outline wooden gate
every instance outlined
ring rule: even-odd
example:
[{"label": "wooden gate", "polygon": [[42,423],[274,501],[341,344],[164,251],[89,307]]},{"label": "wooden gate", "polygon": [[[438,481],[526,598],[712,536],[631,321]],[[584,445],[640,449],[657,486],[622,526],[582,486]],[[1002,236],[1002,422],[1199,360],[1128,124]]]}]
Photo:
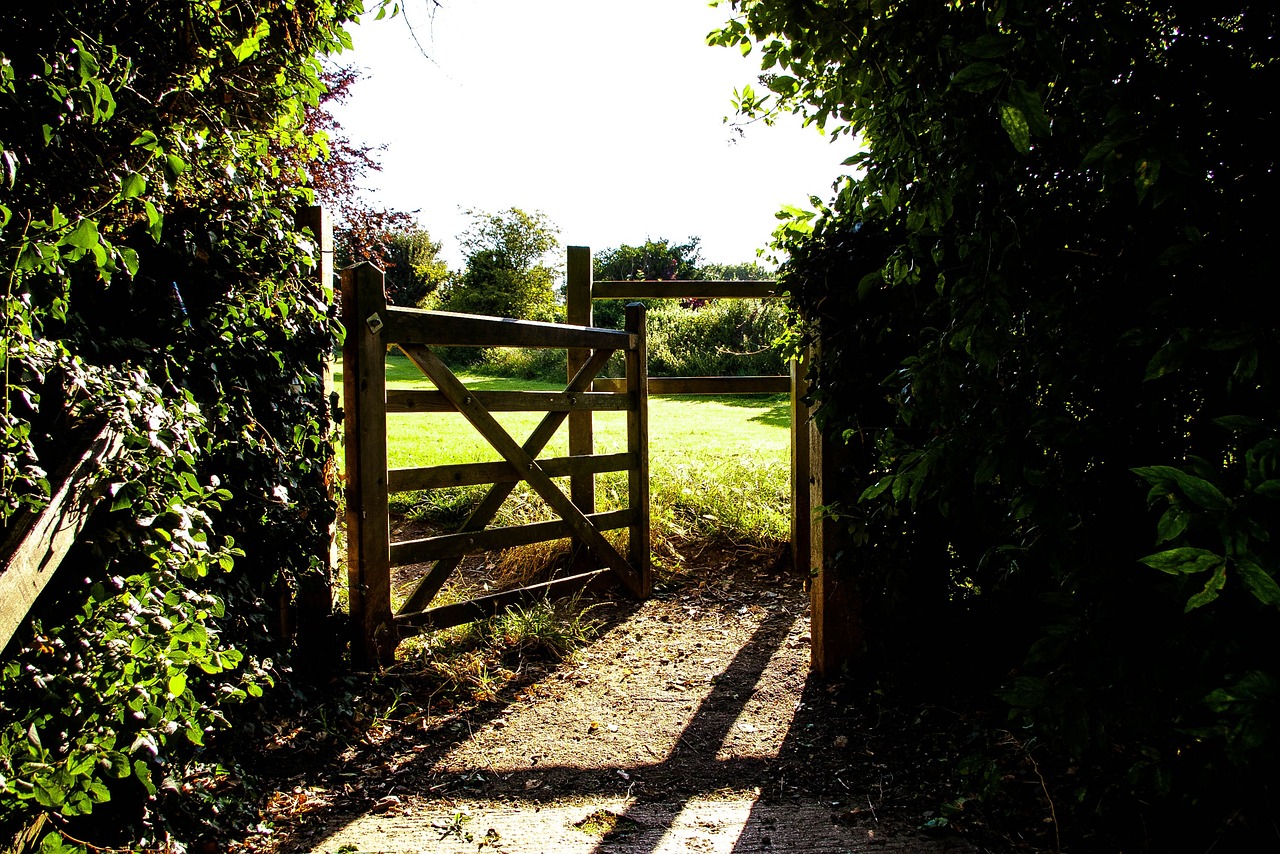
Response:
[{"label": "wooden gate", "polygon": [[[628,305],[625,331],[425,311],[387,306],[382,272],[368,263],[342,271],[342,306],[347,335],[343,350],[349,594],[355,659],[366,663],[390,661],[401,638],[491,616],[519,602],[572,593],[606,573],[615,577],[636,597],[650,594],[647,378],[644,306]],[[431,609],[430,602],[465,555],[573,536],[604,566],[532,586]],[[485,392],[468,390],[431,349],[436,346],[561,348],[587,354],[562,392]],[[449,465],[388,470],[386,422],[387,412],[447,412],[459,411],[500,455],[503,462]],[[488,493],[456,533],[403,542],[391,543],[388,512],[389,493],[491,483]],[[582,454],[539,460],[538,456],[570,413],[589,414],[601,410],[627,411],[627,452],[607,455]],[[628,508],[602,513],[575,504],[550,478],[569,475],[577,483],[600,472],[628,472]],[[561,517],[553,521],[503,528],[487,528],[507,496],[523,480]],[[396,344],[436,387],[435,391],[386,391],[384,358],[390,344]],[[430,562],[429,570],[396,613],[391,612],[391,567]],[[521,445],[491,415],[496,411],[546,411],[546,416]],[[617,350],[625,352],[626,381],[618,392],[592,391],[592,380]],[[600,532],[629,528],[627,555],[622,555]]]}]

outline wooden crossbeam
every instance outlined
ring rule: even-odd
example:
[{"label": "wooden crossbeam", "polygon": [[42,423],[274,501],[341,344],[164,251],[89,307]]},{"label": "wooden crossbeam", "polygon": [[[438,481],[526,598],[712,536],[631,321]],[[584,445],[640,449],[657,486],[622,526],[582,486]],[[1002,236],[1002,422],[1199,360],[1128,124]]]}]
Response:
[{"label": "wooden crossbeam", "polygon": [[399,344],[429,344],[434,346],[523,347],[558,349],[571,347],[586,348],[625,349],[634,347],[632,336],[623,331],[570,326],[564,324],[394,307],[388,307],[384,312],[382,333],[385,340]]},{"label": "wooden crossbeam", "polygon": [[401,349],[434,383],[504,459],[523,472],[527,483],[569,526],[573,532],[612,570],[635,595],[644,595],[642,578],[620,553],[604,537],[540,467],[534,457],[521,447],[432,351],[422,345],[400,344]]},{"label": "wooden crossbeam", "polygon": [[[442,558],[423,577],[397,613],[404,614],[422,611],[439,590],[460,560],[456,558]],[[483,530],[495,516],[517,481],[494,484],[461,527],[460,532]],[[569,413],[561,411],[548,412],[525,442],[523,449],[530,457],[540,453],[555,434]],[[596,350],[568,383],[565,392],[580,392],[589,388],[592,381],[613,355],[611,350]]]},{"label": "wooden crossbeam", "polygon": [[664,280],[601,280],[592,282],[591,294],[592,299],[643,299],[658,298],[677,299],[700,298],[746,298],[765,299],[779,296],[778,284],[773,280],[763,281]]},{"label": "wooden crossbeam", "polygon": [[[456,557],[570,537],[573,532],[563,520],[548,521],[470,532],[449,534],[395,543],[391,546],[391,566],[403,566],[448,557]],[[587,517],[598,530],[609,530],[630,526],[633,522],[633,512],[630,508],[602,513],[591,514]]]},{"label": "wooden crossbeam", "polygon": [[[649,377],[647,387],[649,395],[704,395],[770,394],[787,393],[791,390],[791,379],[787,376],[725,376],[703,377]],[[626,390],[626,380],[622,378],[597,378],[592,385],[597,392],[614,392]]]},{"label": "wooden crossbeam", "polygon": [[[627,398],[607,391],[562,392],[540,391],[473,391],[469,393],[491,412],[560,411],[624,411],[628,406]],[[386,397],[386,412],[420,413],[456,411],[442,392],[430,390],[388,390]]]},{"label": "wooden crossbeam", "polygon": [[[388,491],[392,493],[498,483],[516,483],[523,480],[523,475],[506,462],[452,464],[418,468],[391,469],[388,474]],[[634,466],[629,453],[615,454],[550,458],[542,461],[541,466],[548,475],[553,477],[587,475],[625,470]]]},{"label": "wooden crossbeam", "polygon": [[491,617],[517,604],[534,602],[573,594],[585,589],[590,583],[607,574],[610,570],[600,569],[518,589],[492,594],[474,599],[417,612],[396,614],[395,625],[398,635],[402,638],[459,625]]}]

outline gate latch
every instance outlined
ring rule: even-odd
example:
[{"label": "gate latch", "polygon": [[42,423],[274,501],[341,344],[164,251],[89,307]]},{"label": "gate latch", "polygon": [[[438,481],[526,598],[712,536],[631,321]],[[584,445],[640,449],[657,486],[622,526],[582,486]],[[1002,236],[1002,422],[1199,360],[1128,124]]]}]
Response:
[{"label": "gate latch", "polygon": [[378,313],[375,312],[367,318],[367,323],[372,333],[377,334],[384,326],[383,322]]}]

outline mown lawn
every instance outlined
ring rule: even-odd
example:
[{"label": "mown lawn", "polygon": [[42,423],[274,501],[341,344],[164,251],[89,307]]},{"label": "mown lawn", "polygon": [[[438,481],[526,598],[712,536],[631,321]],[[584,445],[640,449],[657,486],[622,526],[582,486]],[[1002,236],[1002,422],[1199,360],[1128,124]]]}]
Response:
[{"label": "mown lawn", "polygon": [[[655,523],[664,522],[677,534],[721,535],[731,539],[767,542],[788,537],[789,491],[789,409],[786,395],[749,396],[654,396],[650,398],[651,490]],[[499,460],[499,456],[458,413],[402,414],[388,415],[388,455],[391,468]],[[596,413],[595,421],[596,451],[602,453],[626,450],[625,412]],[[470,388],[478,390],[561,390],[563,385],[461,373],[458,377]],[[432,384],[405,358],[397,353],[388,356],[387,379],[390,388],[432,388]],[[495,417],[520,444],[544,415],[535,413],[495,413]],[[625,494],[621,476],[600,476],[598,493],[602,508],[609,505],[611,495]],[[540,456],[567,455],[567,427],[563,426]],[[340,367],[336,381],[341,388]]]}]

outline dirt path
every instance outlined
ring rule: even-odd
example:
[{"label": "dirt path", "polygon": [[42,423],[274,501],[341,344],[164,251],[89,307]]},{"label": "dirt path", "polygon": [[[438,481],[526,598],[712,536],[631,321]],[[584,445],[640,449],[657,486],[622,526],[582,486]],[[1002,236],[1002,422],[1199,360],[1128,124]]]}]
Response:
[{"label": "dirt path", "polygon": [[848,708],[837,687],[809,679],[807,599],[799,579],[751,566],[731,566],[719,555],[691,573],[691,580],[642,604],[605,603],[596,610],[609,627],[572,661],[544,673],[525,673],[518,689],[501,701],[454,716],[419,721],[373,749],[352,748],[277,797],[297,800],[291,817],[253,847],[281,852],[618,852],[879,851],[932,852],[973,850],[954,837],[933,837],[916,830],[934,814],[910,782],[916,769],[901,768],[879,743],[898,737],[879,731],[876,711]]}]

